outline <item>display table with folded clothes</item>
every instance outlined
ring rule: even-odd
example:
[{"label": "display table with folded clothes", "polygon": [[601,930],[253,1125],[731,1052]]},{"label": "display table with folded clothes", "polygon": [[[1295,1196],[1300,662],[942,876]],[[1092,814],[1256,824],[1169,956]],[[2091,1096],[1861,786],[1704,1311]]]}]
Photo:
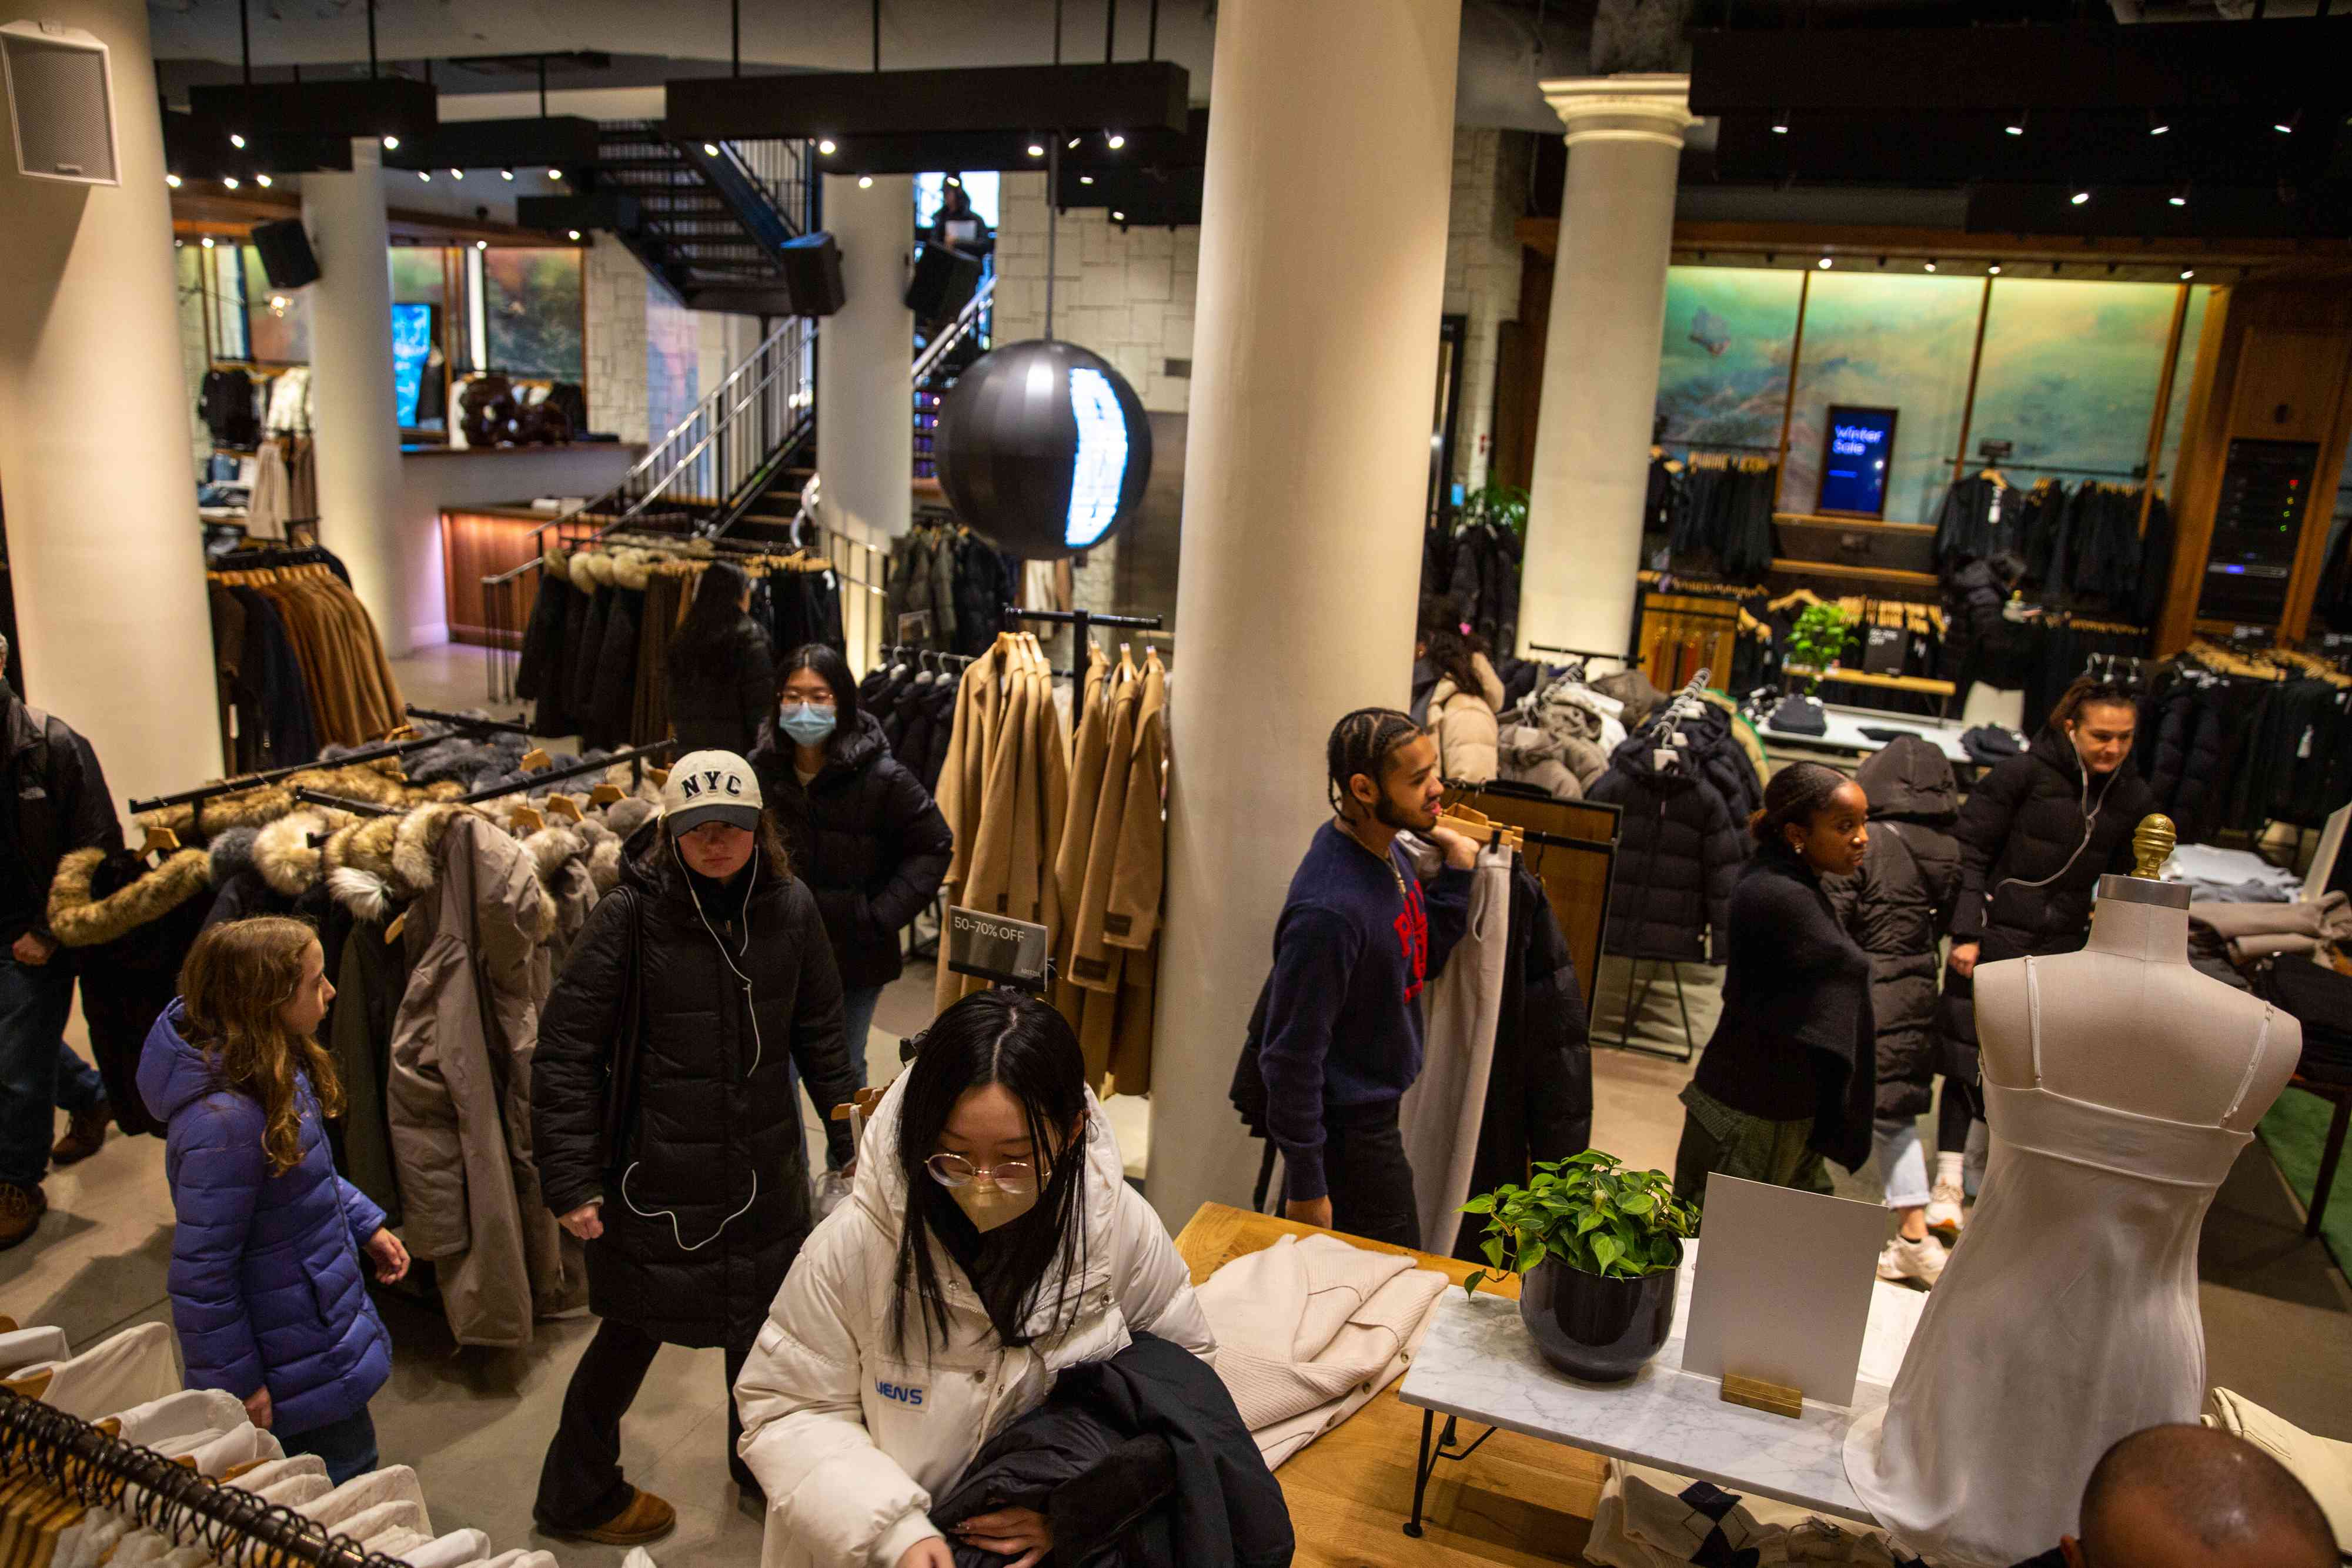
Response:
[{"label": "display table with folded clothes", "polygon": [[[1915,720],[1880,711],[1822,704],[1812,698],[1790,698],[1765,710],[1758,722],[1758,729],[1768,745],[1785,745],[1855,754],[1876,752],[1902,734],[1918,735],[1937,746],[1953,764],[1965,766],[1979,760],[1962,747],[1957,727],[1929,720]],[[1789,727],[1792,720],[1802,727]]]}]

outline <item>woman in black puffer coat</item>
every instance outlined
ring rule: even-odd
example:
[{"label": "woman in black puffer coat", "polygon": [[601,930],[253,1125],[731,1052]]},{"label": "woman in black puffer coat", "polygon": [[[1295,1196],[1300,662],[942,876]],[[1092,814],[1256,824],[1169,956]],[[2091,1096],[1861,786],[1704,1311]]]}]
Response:
[{"label": "woman in black puffer coat", "polygon": [[1971,977],[1978,964],[2076,951],[2085,941],[2098,879],[2105,873],[2127,873],[2132,868],[2131,834],[2156,805],[2147,782],[2126,765],[2137,730],[2137,696],[2121,686],[2095,685],[2086,677],[2074,682],[2053,709],[2052,718],[2026,752],[2000,763],[1976,783],[1954,830],[1962,852],[1961,888],[1949,927],[1952,946],[1938,1019],[1948,1084],[1939,1121],[1939,1166],[1928,1218],[1932,1227],[1957,1232],[1960,1223],[1960,1184],[1945,1162],[1969,1137],[1969,1114],[1979,1123],[1978,1050]]},{"label": "woman in black puffer coat", "polygon": [[1871,958],[1876,1071],[1873,1142],[1888,1207],[1900,1216],[1899,1237],[1910,1249],[1890,1248],[1885,1259],[1895,1268],[1890,1278],[1928,1278],[1941,1271],[1940,1248],[1928,1238],[1925,1217],[1931,1186],[1916,1121],[1933,1103],[1941,939],[1960,890],[1960,848],[1952,832],[1959,804],[1951,766],[1937,747],[1916,736],[1904,736],[1872,757],[1856,773],[1869,800],[1870,841],[1853,876],[1823,880],[1840,920]]},{"label": "woman in black puffer coat", "polygon": [[[841,986],[813,891],[791,868],[748,761],[709,750],[680,759],[664,790],[664,813],[628,840],[620,885],[598,904],[542,1010],[532,1069],[533,1143],[545,1202],[585,1247],[592,1308],[604,1322],[577,1366],[541,1475],[535,1512],[544,1529],[612,1544],[635,1544],[667,1530],[669,1508],[621,1479],[617,1427],[660,1344],[723,1348],[730,1387],[812,1224],[799,1082],[821,1115],[847,1100],[863,1082],[843,1040]],[[829,1165],[839,1167],[854,1156],[846,1123],[826,1121]],[[748,1498],[758,1487],[736,1454],[737,1419],[728,1398],[728,1461]],[[608,1134],[607,1075],[623,1088],[616,1137]]]},{"label": "woman in black puffer coat", "polygon": [[952,832],[918,777],[889,752],[879,723],[859,705],[857,689],[841,655],[824,643],[800,647],[782,662],[777,711],[750,758],[798,870],[814,893],[845,988],[846,1030],[853,1058],[861,1063],[880,991],[903,970],[899,934],[936,896],[951,859]]}]

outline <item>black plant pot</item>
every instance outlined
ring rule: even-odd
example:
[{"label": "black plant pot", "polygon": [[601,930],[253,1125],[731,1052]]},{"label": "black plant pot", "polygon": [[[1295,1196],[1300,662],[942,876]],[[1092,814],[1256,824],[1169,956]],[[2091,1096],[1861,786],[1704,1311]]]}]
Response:
[{"label": "black plant pot", "polygon": [[1671,1269],[1633,1279],[1604,1278],[1549,1259],[1522,1278],[1519,1313],[1545,1360],[1558,1370],[1588,1381],[1614,1382],[1630,1378],[1664,1345],[1671,1330],[1677,1271]]}]

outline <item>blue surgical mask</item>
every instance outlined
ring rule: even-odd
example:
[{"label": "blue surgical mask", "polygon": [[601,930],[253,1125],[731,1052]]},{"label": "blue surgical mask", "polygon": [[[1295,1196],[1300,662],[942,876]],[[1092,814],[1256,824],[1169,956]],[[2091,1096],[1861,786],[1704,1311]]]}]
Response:
[{"label": "blue surgical mask", "polygon": [[835,731],[836,716],[833,707],[808,703],[782,704],[779,712],[779,726],[795,744],[809,746],[820,745]]}]

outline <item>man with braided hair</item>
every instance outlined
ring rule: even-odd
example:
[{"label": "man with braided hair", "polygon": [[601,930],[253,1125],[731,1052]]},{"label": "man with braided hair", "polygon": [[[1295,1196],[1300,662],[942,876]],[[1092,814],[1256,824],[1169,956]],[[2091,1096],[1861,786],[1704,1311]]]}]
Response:
[{"label": "man with braided hair", "polygon": [[[1345,716],[1332,731],[1326,749],[1334,819],[1318,829],[1291,883],[1276,930],[1260,1059],[1270,1136],[1284,1155],[1288,1218],[1414,1249],[1421,1239],[1412,1176],[1399,1129],[1398,1103],[1423,1065],[1422,988],[1439,971],[1465,929],[1475,845],[1436,824],[1443,790],[1435,740],[1401,711],[1370,707]],[[1443,849],[1446,866],[1425,888],[1395,840],[1409,830]]]}]

